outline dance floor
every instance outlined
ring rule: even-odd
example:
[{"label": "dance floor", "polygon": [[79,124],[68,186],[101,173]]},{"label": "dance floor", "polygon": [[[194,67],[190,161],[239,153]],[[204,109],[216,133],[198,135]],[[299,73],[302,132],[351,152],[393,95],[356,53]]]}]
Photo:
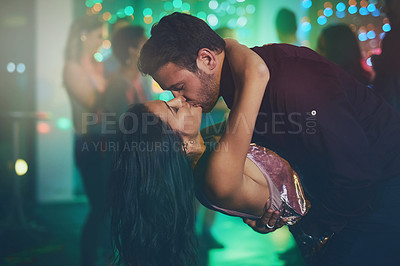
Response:
[{"label": "dance floor", "polygon": [[217,266],[221,265],[238,266],[266,266],[291,265],[296,266],[304,264],[300,256],[300,252],[298,249],[292,236],[286,226],[272,233],[264,235],[255,232],[250,228],[239,218],[231,217],[218,213],[212,231],[216,239],[224,245],[225,249],[218,249],[210,250],[208,255],[209,261],[208,265]]},{"label": "dance floor", "polygon": [[[29,234],[20,230],[5,232],[0,232],[0,265],[36,265],[44,266],[63,265],[68,266],[79,265],[79,238],[80,230],[88,209],[86,200],[78,200],[73,202],[41,205],[34,211],[37,215],[35,223],[30,224],[34,230]],[[201,266],[253,266],[304,265],[293,239],[286,227],[280,229],[273,233],[266,235],[256,233],[246,226],[240,218],[229,217],[218,213],[212,231],[216,239],[224,245],[225,249],[216,249],[210,250],[204,249],[200,250]]]}]

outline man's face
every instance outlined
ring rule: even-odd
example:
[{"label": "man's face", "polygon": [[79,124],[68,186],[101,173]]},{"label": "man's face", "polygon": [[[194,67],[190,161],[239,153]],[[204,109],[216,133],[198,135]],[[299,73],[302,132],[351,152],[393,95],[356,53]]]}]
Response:
[{"label": "man's face", "polygon": [[170,62],[163,66],[155,73],[153,77],[160,86],[165,90],[170,90],[175,97],[181,96],[185,97],[187,102],[191,105],[197,107],[201,107],[204,113],[210,112],[217,102],[219,93],[219,82],[216,74],[208,74],[199,69],[194,73],[184,68],[180,67],[175,64]]}]

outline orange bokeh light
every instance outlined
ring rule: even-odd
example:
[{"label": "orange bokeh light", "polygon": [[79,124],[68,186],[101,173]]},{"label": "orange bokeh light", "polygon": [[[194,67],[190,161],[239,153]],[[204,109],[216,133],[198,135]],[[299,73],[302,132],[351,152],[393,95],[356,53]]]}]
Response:
[{"label": "orange bokeh light", "polygon": [[94,9],[92,10],[96,12],[96,13],[100,12],[102,8],[102,4],[100,3],[96,3],[92,8]]},{"label": "orange bokeh light", "polygon": [[110,40],[104,40],[102,46],[104,49],[109,49],[111,47],[111,43]]},{"label": "orange bokeh light", "polygon": [[331,2],[325,2],[324,4],[324,8],[331,8],[332,10],[333,6]]},{"label": "orange bokeh light", "polygon": [[105,12],[102,17],[104,17],[102,18],[106,21],[109,21],[110,20],[112,16],[110,12]]},{"label": "orange bokeh light", "polygon": [[50,133],[51,129],[49,124],[45,122],[38,122],[37,125],[37,129],[38,133],[42,134],[46,134]]},{"label": "orange bokeh light", "polygon": [[368,2],[366,0],[362,0],[360,3],[360,6],[363,7],[367,7],[368,6]]},{"label": "orange bokeh light", "polygon": [[355,0],[349,0],[349,5],[352,6],[356,6],[357,5],[357,1]]},{"label": "orange bokeh light", "polygon": [[148,15],[144,17],[144,22],[147,24],[151,24],[153,21],[153,17],[149,15]]}]

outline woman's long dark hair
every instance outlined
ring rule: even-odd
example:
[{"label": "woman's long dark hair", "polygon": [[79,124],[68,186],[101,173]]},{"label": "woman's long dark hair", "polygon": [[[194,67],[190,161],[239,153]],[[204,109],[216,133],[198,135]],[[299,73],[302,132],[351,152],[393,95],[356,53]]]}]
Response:
[{"label": "woman's long dark hair", "polygon": [[110,183],[111,195],[111,230],[114,248],[118,252],[115,259],[116,265],[197,265],[195,228],[194,182],[190,163],[182,147],[182,139],[165,123],[158,117],[150,112],[143,104],[137,104],[130,108],[125,114],[121,122],[117,142],[118,152],[117,150]]}]

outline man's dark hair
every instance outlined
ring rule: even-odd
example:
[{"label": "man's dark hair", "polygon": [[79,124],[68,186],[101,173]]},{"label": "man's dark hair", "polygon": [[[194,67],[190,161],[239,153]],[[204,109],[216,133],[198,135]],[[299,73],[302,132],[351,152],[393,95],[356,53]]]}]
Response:
[{"label": "man's dark hair", "polygon": [[126,26],[116,32],[112,39],[112,46],[113,54],[120,63],[120,64],[124,66],[126,65],[126,61],[129,57],[129,47],[137,48],[140,42],[145,35],[144,32],[144,28],[140,26]]},{"label": "man's dark hair", "polygon": [[144,45],[141,51],[138,66],[139,70],[146,74],[152,75],[158,71],[161,67],[170,62],[187,69],[192,72],[197,70],[196,60],[199,50],[203,48],[207,48],[218,53],[225,49],[225,41],[217,34],[202,20],[196,17],[187,14],[174,12],[173,14],[163,17],[157,24],[153,25],[150,39]]}]

